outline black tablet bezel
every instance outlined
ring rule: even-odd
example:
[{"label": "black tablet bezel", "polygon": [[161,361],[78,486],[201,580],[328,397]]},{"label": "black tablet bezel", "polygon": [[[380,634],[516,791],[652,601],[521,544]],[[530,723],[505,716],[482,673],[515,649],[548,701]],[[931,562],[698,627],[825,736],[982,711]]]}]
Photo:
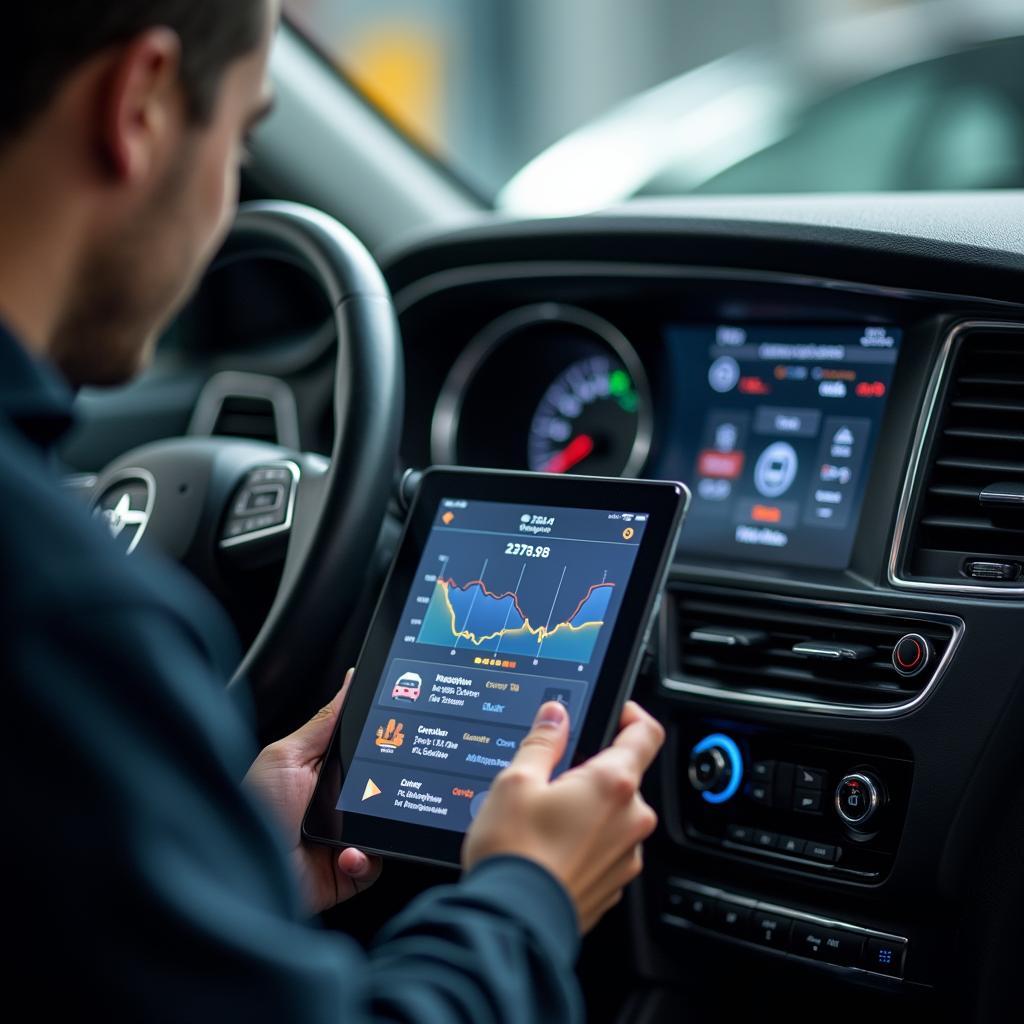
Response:
[{"label": "black tablet bezel", "polygon": [[385,583],[358,662],[344,711],[328,748],[318,782],[303,823],[303,835],[311,841],[336,846],[354,846],[370,852],[447,865],[457,865],[465,833],[336,810],[338,796],[375,697],[418,565],[442,498],[588,509],[628,509],[649,516],[601,670],[597,677],[572,762],[586,760],[612,740],[622,707],[632,688],[689,501],[689,491],[680,483],[546,475],[508,471],[437,467],[424,472],[397,553]]}]

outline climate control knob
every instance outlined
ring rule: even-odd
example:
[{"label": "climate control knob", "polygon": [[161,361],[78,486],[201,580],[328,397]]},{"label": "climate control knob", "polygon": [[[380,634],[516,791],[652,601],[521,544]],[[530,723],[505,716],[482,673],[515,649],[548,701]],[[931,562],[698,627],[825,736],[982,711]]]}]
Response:
[{"label": "climate control knob", "polygon": [[843,777],[836,788],[834,801],[836,812],[846,825],[857,831],[866,831],[868,825],[875,817],[884,803],[884,791],[878,780],[867,772],[852,772]]},{"label": "climate control knob", "polygon": [[743,759],[737,743],[726,735],[718,733],[706,736],[691,749],[688,770],[688,778],[693,788],[698,791],[706,802],[713,804],[723,803],[730,799],[739,789],[743,773]]}]

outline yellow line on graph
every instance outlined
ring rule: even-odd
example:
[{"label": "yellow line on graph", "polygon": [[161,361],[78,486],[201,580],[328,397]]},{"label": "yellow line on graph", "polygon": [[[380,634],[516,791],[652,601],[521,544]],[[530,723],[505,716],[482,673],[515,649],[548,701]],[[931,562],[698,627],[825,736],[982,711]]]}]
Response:
[{"label": "yellow line on graph", "polygon": [[511,629],[502,629],[479,638],[470,630],[458,631],[456,625],[456,614],[448,593],[448,583],[444,580],[438,580],[437,585],[441,590],[451,623],[451,630],[454,637],[467,640],[477,646],[499,637],[532,635],[539,645],[563,629],[567,629],[571,632],[580,632],[590,629],[598,629],[604,625],[603,621],[593,621],[577,625],[567,622],[558,623],[553,629],[548,630],[546,626],[532,627],[526,618],[522,626]]}]

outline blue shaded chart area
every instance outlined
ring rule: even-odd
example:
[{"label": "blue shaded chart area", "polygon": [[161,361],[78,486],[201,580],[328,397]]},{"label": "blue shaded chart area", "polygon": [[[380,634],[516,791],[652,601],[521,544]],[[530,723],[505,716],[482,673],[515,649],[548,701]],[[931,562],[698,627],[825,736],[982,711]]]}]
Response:
[{"label": "blue shaded chart area", "polygon": [[589,662],[606,617],[615,585],[610,582],[594,583],[582,596],[570,614],[555,623],[550,621],[551,613],[546,610],[529,612],[521,606],[519,596],[514,592],[494,593],[482,579],[460,584],[450,578],[440,578],[436,581],[417,642],[447,647],[465,646],[475,650],[560,659],[584,664]]}]

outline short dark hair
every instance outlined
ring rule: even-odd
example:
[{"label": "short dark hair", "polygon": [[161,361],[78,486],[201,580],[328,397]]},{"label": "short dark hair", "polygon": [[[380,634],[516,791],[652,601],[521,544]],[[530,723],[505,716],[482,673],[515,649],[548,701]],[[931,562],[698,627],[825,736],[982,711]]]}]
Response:
[{"label": "short dark hair", "polygon": [[182,42],[181,80],[191,117],[197,122],[207,121],[214,109],[223,75],[231,63],[257,48],[265,27],[268,0],[14,0],[3,13],[0,31],[0,65],[3,69],[3,83],[0,87],[0,145],[13,138],[50,104],[66,77],[89,58],[107,48],[129,40],[147,29],[160,26],[175,30]]}]

